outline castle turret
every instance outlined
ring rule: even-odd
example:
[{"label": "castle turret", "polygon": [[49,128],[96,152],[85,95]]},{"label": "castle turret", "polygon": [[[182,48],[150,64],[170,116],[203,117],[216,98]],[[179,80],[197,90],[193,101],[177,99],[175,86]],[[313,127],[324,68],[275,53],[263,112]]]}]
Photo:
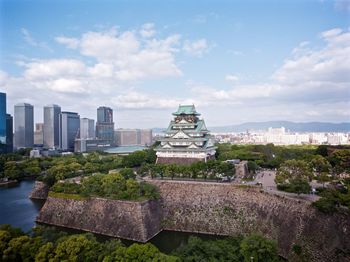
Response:
[{"label": "castle turret", "polygon": [[180,105],[177,111],[173,113],[174,119],[170,122],[169,126],[165,132],[165,136],[158,140],[162,143],[156,148],[157,154],[157,163],[166,163],[189,164],[198,161],[205,161],[215,158],[215,146],[203,119],[199,119],[200,114],[196,110],[194,105]]}]

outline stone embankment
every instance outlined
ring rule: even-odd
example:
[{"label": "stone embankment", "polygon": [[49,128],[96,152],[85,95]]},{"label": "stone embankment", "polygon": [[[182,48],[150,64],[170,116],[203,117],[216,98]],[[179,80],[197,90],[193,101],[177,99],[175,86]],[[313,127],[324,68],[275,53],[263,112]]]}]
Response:
[{"label": "stone embankment", "polygon": [[78,200],[48,197],[36,220],[38,222],[64,227],[72,228],[110,236],[142,242],[146,242],[161,231],[160,222],[161,224],[161,208],[158,201],[144,201],[140,202],[134,201],[125,201],[97,198],[92,198],[84,200]]},{"label": "stone embankment", "polygon": [[350,261],[350,217],[348,212],[326,215],[321,213],[312,207],[310,202],[267,193],[257,187],[241,186],[231,184],[175,181],[149,180],[158,187],[162,198],[158,201],[137,202],[100,199],[83,200],[83,201],[53,198],[49,197],[38,217],[37,221],[49,224],[79,229],[97,233],[145,242],[163,229],[177,231],[224,235],[248,234],[252,232],[260,232],[266,236],[277,240],[280,254],[292,261],[298,261],[293,252],[293,246],[300,246],[302,250],[302,255],[308,261]]},{"label": "stone embankment", "polygon": [[30,194],[29,193],[29,198],[34,199],[38,199],[43,200],[47,199],[48,193],[49,191],[49,187],[44,183],[40,181],[35,181],[34,187],[33,188]]},{"label": "stone embankment", "polygon": [[280,254],[285,257],[293,260],[293,254],[292,249],[295,244],[301,246],[305,256],[309,256],[309,261],[346,261],[346,255],[350,260],[350,218],[349,214],[324,215],[311,206],[309,201],[299,200],[267,193],[256,187],[239,186],[230,184],[191,182],[167,181],[154,180],[150,182],[158,186],[162,195],[163,218],[163,228],[169,230],[222,235],[230,235],[245,234],[253,232],[260,232],[266,236],[277,240]]}]

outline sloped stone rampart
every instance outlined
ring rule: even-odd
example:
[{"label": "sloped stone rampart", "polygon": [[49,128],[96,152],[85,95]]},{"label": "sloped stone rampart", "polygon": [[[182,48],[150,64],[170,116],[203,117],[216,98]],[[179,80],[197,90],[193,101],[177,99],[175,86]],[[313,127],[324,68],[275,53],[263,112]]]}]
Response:
[{"label": "sloped stone rampart", "polygon": [[330,215],[326,215],[313,208],[310,202],[268,193],[257,187],[238,186],[232,184],[203,182],[148,180],[159,188],[161,196],[161,200],[139,202],[111,200],[99,198],[94,198],[87,200],[81,200],[62,199],[49,197],[39,215],[36,221],[54,225],[78,229],[101,234],[143,242],[147,241],[162,230],[166,230],[224,235],[248,234],[254,232],[259,232],[266,236],[277,240],[280,254],[292,261],[300,261],[291,250],[295,244],[301,246],[305,261],[350,261],[350,221],[349,210]]},{"label": "sloped stone rampart", "polygon": [[38,199],[43,200],[47,199],[48,193],[49,191],[49,187],[44,183],[40,181],[35,181],[34,187],[33,188],[30,194],[29,193],[29,198],[34,199]]},{"label": "sloped stone rampart", "polygon": [[110,236],[142,242],[146,242],[161,231],[160,223],[161,221],[161,209],[158,201],[145,201],[141,202],[131,201],[123,201],[98,198],[94,198],[83,200],[78,200],[48,197],[36,220],[38,222],[44,223],[52,225],[77,229]]},{"label": "sloped stone rampart", "polygon": [[231,184],[181,181],[171,181],[151,180],[150,182],[159,187],[162,197],[163,223],[163,229],[168,230],[223,235],[247,234],[253,232],[260,232],[266,236],[277,240],[280,254],[292,261],[297,260],[292,251],[293,245],[298,245],[302,247],[305,256],[309,256],[308,261],[350,261],[350,216],[347,212],[330,215],[326,215],[313,208],[310,202],[272,194],[262,191],[257,187],[240,186]]}]

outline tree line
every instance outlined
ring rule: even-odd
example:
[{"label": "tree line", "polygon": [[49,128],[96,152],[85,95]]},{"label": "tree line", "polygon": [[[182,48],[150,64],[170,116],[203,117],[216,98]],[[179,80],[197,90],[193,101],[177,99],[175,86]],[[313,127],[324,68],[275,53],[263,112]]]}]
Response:
[{"label": "tree line", "polygon": [[277,242],[266,238],[258,234],[254,234],[243,236],[230,237],[222,239],[204,240],[199,237],[190,237],[186,244],[181,246],[169,254],[164,253],[151,243],[141,244],[134,243],[129,246],[126,246],[116,239],[102,241],[98,241],[94,235],[90,233],[80,234],[69,234],[51,227],[38,226],[32,230],[31,234],[25,234],[20,229],[14,228],[8,225],[0,225],[0,260],[8,262],[19,262],[24,261],[29,262],[33,261],[37,262],[76,261],[107,262],[122,261],[127,262],[140,261],[177,262],[186,261],[200,262],[213,261],[252,262],[250,261],[273,262],[281,261],[277,252]]}]

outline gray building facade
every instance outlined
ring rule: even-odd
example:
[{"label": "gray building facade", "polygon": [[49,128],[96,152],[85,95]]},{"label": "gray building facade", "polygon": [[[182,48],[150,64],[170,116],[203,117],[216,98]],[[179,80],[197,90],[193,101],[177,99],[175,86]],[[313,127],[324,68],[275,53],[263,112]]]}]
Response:
[{"label": "gray building facade", "polygon": [[74,143],[75,139],[79,136],[80,128],[80,117],[78,113],[70,112],[61,112],[59,116],[59,148],[63,150],[70,151],[74,151]]},{"label": "gray building facade", "polygon": [[57,105],[54,104],[50,105],[44,106],[44,116],[43,137],[43,143],[45,148],[57,148],[59,145],[59,116],[61,112],[61,107]]},{"label": "gray building facade", "polygon": [[34,110],[33,106],[27,103],[21,103],[14,106],[14,146],[16,149],[23,148],[32,147],[34,143]]},{"label": "gray building facade", "polygon": [[114,128],[113,115],[113,111],[111,108],[107,107],[99,107],[97,110],[96,134],[96,136],[98,139],[114,141]]},{"label": "gray building facade", "polygon": [[150,146],[152,143],[152,130],[150,129],[117,129],[115,132],[115,137],[116,145],[119,146],[129,146],[133,145],[146,146]]},{"label": "gray building facade", "polygon": [[13,152],[13,118],[10,114],[6,114],[6,153],[9,153]]},{"label": "gray building facade", "polygon": [[43,144],[43,123],[37,123],[35,124],[34,139],[34,144],[37,146],[42,146]]},{"label": "gray building facade", "polygon": [[80,139],[94,139],[95,137],[95,123],[93,119],[83,118],[81,118],[80,121]]},{"label": "gray building facade", "polygon": [[6,94],[4,93],[0,93],[0,153],[5,153],[6,149],[6,145],[5,147],[6,141]]}]

